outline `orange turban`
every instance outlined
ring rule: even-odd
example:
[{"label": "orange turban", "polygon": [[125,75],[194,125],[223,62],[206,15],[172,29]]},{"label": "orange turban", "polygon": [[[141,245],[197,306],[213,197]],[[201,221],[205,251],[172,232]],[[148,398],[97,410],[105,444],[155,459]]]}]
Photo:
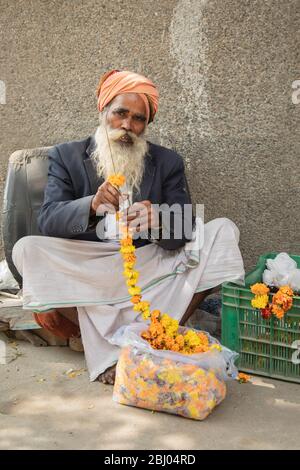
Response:
[{"label": "orange turban", "polygon": [[141,75],[130,71],[123,71],[113,70],[103,75],[100,81],[97,89],[98,107],[99,113],[103,110],[107,104],[111,102],[117,95],[128,93],[137,93],[143,100],[145,104],[147,116],[147,122],[153,121],[154,116],[158,108],[158,91],[152,81]]}]

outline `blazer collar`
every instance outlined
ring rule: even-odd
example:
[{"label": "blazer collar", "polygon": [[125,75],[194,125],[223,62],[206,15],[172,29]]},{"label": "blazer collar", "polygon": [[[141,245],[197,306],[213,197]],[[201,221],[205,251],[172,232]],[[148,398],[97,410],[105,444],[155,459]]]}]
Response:
[{"label": "blazer collar", "polygon": [[[148,198],[150,193],[154,178],[156,167],[151,154],[151,144],[152,143],[148,142],[149,147],[148,152],[145,158],[145,166],[144,173],[141,184],[139,193],[134,189],[132,197],[134,203],[135,202],[149,199]],[[96,167],[94,162],[91,157],[92,153],[95,148],[96,144],[95,139],[95,133],[89,139],[88,145],[86,149],[87,156],[83,161],[86,169],[90,184],[92,193],[94,195],[97,191],[99,186],[104,182],[104,178],[97,175]]]}]

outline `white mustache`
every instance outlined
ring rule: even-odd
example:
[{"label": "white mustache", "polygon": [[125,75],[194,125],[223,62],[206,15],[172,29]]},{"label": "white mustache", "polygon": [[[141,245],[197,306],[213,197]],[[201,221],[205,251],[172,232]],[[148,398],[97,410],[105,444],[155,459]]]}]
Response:
[{"label": "white mustache", "polygon": [[118,141],[120,138],[126,136],[124,135],[128,135],[134,143],[138,140],[138,136],[136,136],[133,132],[129,131],[126,131],[122,129],[107,129],[108,136],[110,140],[114,141]]}]

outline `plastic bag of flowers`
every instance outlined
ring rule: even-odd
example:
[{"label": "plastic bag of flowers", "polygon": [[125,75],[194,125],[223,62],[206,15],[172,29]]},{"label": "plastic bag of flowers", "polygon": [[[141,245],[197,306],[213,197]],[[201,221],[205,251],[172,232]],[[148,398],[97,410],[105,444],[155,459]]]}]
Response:
[{"label": "plastic bag of flowers", "polygon": [[203,345],[203,351],[192,354],[178,352],[166,349],[155,349],[145,337],[147,333],[145,324],[134,323],[129,326],[120,328],[112,338],[112,342],[122,348],[120,354],[116,370],[116,377],[113,394],[113,401],[123,404],[158,411],[166,412],[198,420],[204,420],[212,411],[226,397],[226,381],[237,377],[238,371],[234,364],[238,354],[221,345],[218,341],[205,332],[188,328],[179,327],[178,334],[184,341],[191,342],[195,334],[200,335]]}]

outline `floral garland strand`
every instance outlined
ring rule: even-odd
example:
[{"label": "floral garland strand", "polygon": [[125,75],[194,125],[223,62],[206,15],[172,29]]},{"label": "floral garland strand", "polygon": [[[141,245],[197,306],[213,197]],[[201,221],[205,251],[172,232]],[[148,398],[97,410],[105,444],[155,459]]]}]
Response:
[{"label": "floral garland strand", "polygon": [[265,319],[270,319],[273,313],[277,319],[282,319],[288,310],[290,310],[293,304],[293,290],[287,285],[281,286],[275,294],[274,294],[271,302],[269,302],[269,294],[270,290],[268,286],[263,283],[257,283],[249,287],[254,295],[254,297],[251,301],[251,305],[255,308],[261,310],[262,317]]},{"label": "floral garland strand", "polygon": [[[141,289],[137,284],[139,273],[135,268],[136,260],[135,249],[130,229],[124,224],[120,222],[120,215],[118,211],[117,216],[120,226],[121,235],[120,246],[121,244],[120,252],[123,258],[124,268],[123,274],[126,279],[126,282],[133,306],[133,310],[141,313],[144,320],[151,320],[149,328],[140,335],[155,349],[163,349],[170,350],[186,354],[199,353],[205,352],[211,350],[222,350],[220,344],[209,344],[209,340],[206,334],[201,332],[198,333],[192,330],[187,331],[184,335],[179,333],[179,322],[171,317],[167,313],[162,314],[158,309],[150,311],[150,302],[146,300],[142,300]],[[119,190],[125,183],[125,177],[119,174],[109,176],[108,181]]]}]

